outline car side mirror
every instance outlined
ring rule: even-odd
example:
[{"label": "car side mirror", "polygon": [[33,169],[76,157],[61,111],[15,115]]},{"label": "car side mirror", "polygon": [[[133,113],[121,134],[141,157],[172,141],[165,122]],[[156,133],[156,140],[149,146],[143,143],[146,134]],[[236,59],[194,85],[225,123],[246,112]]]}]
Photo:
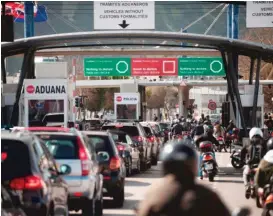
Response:
[{"label": "car side mirror", "polygon": [[60,166],[59,170],[59,174],[62,175],[69,175],[71,172],[71,167],[69,165],[65,164],[64,164]]}]

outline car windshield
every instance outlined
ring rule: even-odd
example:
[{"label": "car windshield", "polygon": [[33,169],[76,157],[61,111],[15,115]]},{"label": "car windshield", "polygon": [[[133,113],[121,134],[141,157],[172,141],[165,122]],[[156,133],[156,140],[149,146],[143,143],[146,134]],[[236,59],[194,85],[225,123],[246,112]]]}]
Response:
[{"label": "car windshield", "polygon": [[78,159],[78,146],[76,141],[76,137],[72,136],[59,135],[41,134],[35,134],[39,137],[43,140],[44,140],[45,144],[55,159]]},{"label": "car windshield", "polygon": [[112,126],[104,126],[103,125],[102,130],[106,130],[110,129],[110,130],[112,129],[122,131],[126,133],[130,136],[132,137],[139,136],[140,136],[138,129],[136,126],[124,126],[120,127]]},{"label": "car windshield", "polygon": [[112,133],[112,136],[115,142],[120,142],[127,143],[126,135],[124,134]]},{"label": "car windshield", "polygon": [[30,159],[29,150],[26,144],[25,144],[20,141],[15,140],[1,139],[1,152],[2,162],[1,169],[2,167],[1,174],[1,181],[11,180],[11,179],[28,175],[30,172]]},{"label": "car windshield", "polygon": [[147,135],[148,134],[152,134],[152,132],[150,128],[146,126],[143,127]]}]

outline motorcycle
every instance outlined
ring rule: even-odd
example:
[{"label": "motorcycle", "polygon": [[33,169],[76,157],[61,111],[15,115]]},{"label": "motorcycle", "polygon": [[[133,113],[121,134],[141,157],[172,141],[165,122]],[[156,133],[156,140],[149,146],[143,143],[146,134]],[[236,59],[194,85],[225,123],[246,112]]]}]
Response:
[{"label": "motorcycle", "polygon": [[178,135],[173,135],[172,138],[174,140],[181,141],[183,139],[183,135],[178,134],[180,135],[176,134]]},{"label": "motorcycle", "polygon": [[203,153],[202,156],[202,162],[201,167],[203,175],[204,178],[208,177],[210,182],[214,181],[214,177],[216,176],[217,172],[217,166],[212,152],[207,152],[209,153]]},{"label": "motorcycle", "polygon": [[258,189],[258,193],[259,199],[256,200],[256,206],[259,208],[263,207],[263,211],[262,216],[270,216],[273,211],[273,187],[272,189],[273,183],[273,177],[271,177],[270,180],[270,182],[263,187],[265,188],[260,188]]},{"label": "motorcycle", "polygon": [[230,157],[231,158],[231,162],[232,166],[236,169],[241,169],[245,164],[245,162],[241,160],[241,150],[235,151],[237,150],[234,150]]},{"label": "motorcycle", "polygon": [[219,136],[216,138],[219,143],[218,151],[221,152],[223,148],[224,148],[227,153],[227,151],[225,147],[225,142],[223,137],[221,136]]}]

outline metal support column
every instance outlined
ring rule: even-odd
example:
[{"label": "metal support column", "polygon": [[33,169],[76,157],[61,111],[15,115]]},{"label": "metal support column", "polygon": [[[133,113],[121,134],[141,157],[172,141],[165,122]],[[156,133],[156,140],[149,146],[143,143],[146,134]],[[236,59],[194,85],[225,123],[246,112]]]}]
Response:
[{"label": "metal support column", "polygon": [[224,52],[222,50],[221,53],[223,61],[225,71],[227,80],[228,88],[228,94],[231,100],[233,110],[235,117],[236,115],[236,105],[234,95],[235,95],[234,92],[233,87],[231,83],[231,80],[229,68],[227,62],[226,56]]},{"label": "metal support column", "polygon": [[6,84],[7,80],[6,79],[6,72],[5,57],[3,56],[1,56],[1,72],[2,78],[1,76],[3,84]]},{"label": "metal support column", "polygon": [[24,80],[27,76],[27,74],[31,66],[31,60],[33,60],[34,56],[34,51],[30,50],[28,50],[24,55],[20,77],[17,88],[16,96],[15,101],[12,112],[12,115],[10,120],[10,124],[12,125],[16,125],[18,124],[19,114],[19,101],[21,96],[23,85]]},{"label": "metal support column", "polygon": [[251,58],[250,68],[249,81],[249,85],[252,85],[253,83],[253,74],[254,70],[255,60],[254,58]]},{"label": "metal support column", "polygon": [[26,1],[24,4],[24,12],[25,16],[24,21],[24,36],[25,38],[29,37],[33,37],[34,35],[34,3],[31,1]]},{"label": "metal support column", "polygon": [[228,65],[230,70],[227,72],[230,73],[231,83],[231,84],[234,88],[233,87],[235,95],[237,102],[237,104],[241,120],[241,126],[243,127],[244,131],[244,136],[247,136],[247,129],[243,113],[243,109],[241,101],[240,93],[239,92],[239,88],[236,75],[233,69],[234,69],[234,61],[233,63],[234,57],[232,52],[228,52]]},{"label": "metal support column", "polygon": [[259,83],[260,73],[261,61],[261,57],[258,57],[257,62],[256,74],[255,85],[254,96],[253,101],[252,118],[252,127],[255,126],[257,126],[257,107],[259,92]]}]

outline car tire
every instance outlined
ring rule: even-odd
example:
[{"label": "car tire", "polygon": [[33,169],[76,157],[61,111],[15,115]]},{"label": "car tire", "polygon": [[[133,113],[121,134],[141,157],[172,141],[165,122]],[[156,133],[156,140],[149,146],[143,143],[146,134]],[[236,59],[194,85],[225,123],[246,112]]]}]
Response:
[{"label": "car tire", "polygon": [[132,162],[131,158],[128,158],[128,167],[126,169],[126,177],[128,177],[132,175]]},{"label": "car tire", "polygon": [[115,207],[120,208],[122,207],[124,203],[125,195],[124,186],[120,191],[113,196],[113,200]]},{"label": "car tire", "polygon": [[94,216],[95,214],[94,209],[95,211],[95,202],[92,198],[92,200],[87,200],[83,207],[82,212],[82,216]]},{"label": "car tire", "polygon": [[102,194],[99,200],[96,200],[95,205],[95,216],[102,216],[103,214],[103,197]]}]

